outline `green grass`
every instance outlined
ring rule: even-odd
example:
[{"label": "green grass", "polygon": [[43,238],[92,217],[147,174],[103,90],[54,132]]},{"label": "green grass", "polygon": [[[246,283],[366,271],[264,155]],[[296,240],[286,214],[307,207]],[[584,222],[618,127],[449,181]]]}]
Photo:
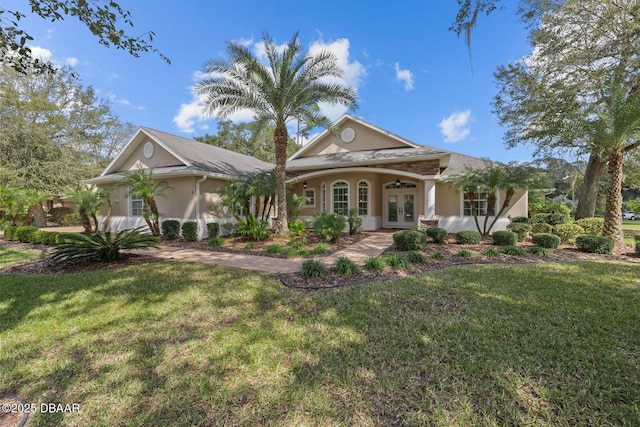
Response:
[{"label": "green grass", "polygon": [[29,249],[10,247],[0,247],[0,269],[11,265],[20,263],[36,259],[39,259],[42,255],[42,251],[33,249]]},{"label": "green grass", "polygon": [[627,245],[635,246],[634,235],[640,235],[640,221],[623,221],[622,228],[624,236],[624,240]]},{"label": "green grass", "polygon": [[2,275],[0,286],[0,392],[21,396],[33,403],[80,403],[80,414],[36,414],[28,425],[435,425],[640,425],[640,266],[628,263],[590,262],[463,266],[401,279],[322,292],[303,292],[284,288],[274,276],[221,267],[175,262],[162,262],[119,269],[53,276]]}]

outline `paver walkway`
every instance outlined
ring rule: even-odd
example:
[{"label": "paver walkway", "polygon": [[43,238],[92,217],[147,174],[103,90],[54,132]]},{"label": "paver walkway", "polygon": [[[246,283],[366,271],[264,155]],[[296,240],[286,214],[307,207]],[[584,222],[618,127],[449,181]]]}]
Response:
[{"label": "paver walkway", "polygon": [[[302,262],[306,260],[301,258],[287,259],[203,250],[197,250],[162,246],[161,251],[131,251],[165,259],[198,262],[208,264],[227,266],[245,269],[275,273],[286,273],[300,271]],[[338,257],[344,256],[358,263],[363,262],[367,257],[379,255],[386,249],[393,244],[393,238],[391,233],[376,233],[346,248],[324,257],[312,257],[329,265],[334,264]]]}]

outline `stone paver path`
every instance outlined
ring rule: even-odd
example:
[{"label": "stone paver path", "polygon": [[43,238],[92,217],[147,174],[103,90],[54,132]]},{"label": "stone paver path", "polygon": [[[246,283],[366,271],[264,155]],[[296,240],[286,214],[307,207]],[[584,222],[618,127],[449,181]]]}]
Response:
[{"label": "stone paver path", "polygon": [[[155,256],[164,259],[170,259],[203,263],[207,264],[227,266],[239,268],[274,273],[286,273],[300,271],[302,262],[306,260],[301,258],[286,259],[203,250],[197,250],[163,246],[160,251],[131,251],[137,253]],[[386,249],[393,244],[393,238],[391,233],[376,233],[344,249],[324,257],[313,257],[329,265],[334,264],[338,257],[344,256],[358,263],[363,262],[367,257],[379,255]]]}]

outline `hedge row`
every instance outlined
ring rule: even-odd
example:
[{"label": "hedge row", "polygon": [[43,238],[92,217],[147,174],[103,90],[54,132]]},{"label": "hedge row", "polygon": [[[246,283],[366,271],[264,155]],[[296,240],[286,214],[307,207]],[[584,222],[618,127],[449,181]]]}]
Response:
[{"label": "hedge row", "polygon": [[74,233],[39,230],[37,227],[31,226],[7,226],[4,231],[5,235],[5,240],[10,241],[18,241],[24,243],[37,244],[54,245],[65,242],[69,235],[74,234]]}]

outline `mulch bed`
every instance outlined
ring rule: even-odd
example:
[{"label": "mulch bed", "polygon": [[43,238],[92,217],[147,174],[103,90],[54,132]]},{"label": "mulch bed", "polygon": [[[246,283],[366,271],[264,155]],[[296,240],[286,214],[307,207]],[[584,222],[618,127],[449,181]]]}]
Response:
[{"label": "mulch bed", "polygon": [[[519,243],[518,247],[526,251],[523,255],[514,256],[503,254],[495,256],[486,256],[481,253],[490,248],[496,248],[499,252],[501,247],[492,245],[486,240],[478,245],[459,245],[454,243],[440,244],[426,244],[425,251],[428,260],[423,264],[410,264],[408,269],[387,268],[378,272],[372,272],[361,268],[361,274],[348,276],[339,274],[330,270],[320,278],[305,278],[299,273],[282,273],[278,275],[284,285],[291,288],[314,290],[338,288],[366,283],[374,281],[385,281],[440,270],[451,266],[477,264],[500,264],[504,265],[543,262],[562,262],[586,260],[622,261],[627,262],[640,263],[640,259],[633,253],[633,248],[629,247],[625,250],[612,255],[595,254],[580,252],[572,245],[562,245],[559,249],[549,250],[551,254],[545,257],[526,252],[527,248],[534,245],[527,243]],[[463,257],[456,254],[462,249],[468,249],[474,253],[474,257]],[[438,252],[443,255],[443,259],[433,259],[428,257],[431,252]],[[400,253],[391,248],[384,253]]]},{"label": "mulch bed", "polygon": [[[194,242],[185,241],[183,237],[173,240],[164,240],[160,243],[165,246],[233,253],[280,258],[285,258],[284,254],[270,254],[266,252],[266,248],[276,243],[280,243],[286,247],[288,243],[294,240],[302,240],[306,241],[305,247],[311,249],[319,243],[324,242],[327,246],[325,255],[329,255],[356,243],[372,234],[368,232],[363,232],[353,235],[344,232],[337,242],[327,242],[325,238],[321,236],[316,236],[312,231],[307,230],[303,236],[295,237],[280,238],[272,235],[267,239],[262,241],[254,241],[241,237],[225,237],[225,241],[224,246],[214,247],[208,246],[207,240],[201,240]],[[251,248],[247,248],[247,244],[250,244]]]}]

